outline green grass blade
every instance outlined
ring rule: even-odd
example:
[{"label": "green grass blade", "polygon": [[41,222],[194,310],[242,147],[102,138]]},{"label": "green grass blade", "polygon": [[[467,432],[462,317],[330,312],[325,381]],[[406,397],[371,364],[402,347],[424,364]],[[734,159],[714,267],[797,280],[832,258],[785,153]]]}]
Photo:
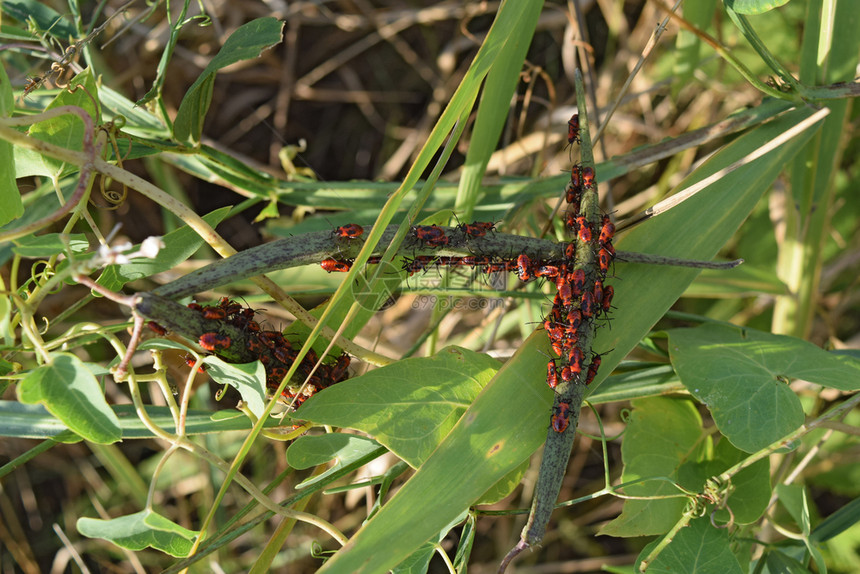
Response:
[{"label": "green grass blade", "polygon": [[475,204],[488,161],[495,148],[504,125],[507,119],[512,96],[519,80],[526,53],[530,45],[536,24],[544,2],[526,2],[522,25],[518,27],[518,35],[506,43],[488,75],[481,98],[454,208],[461,216],[465,224],[472,220]]}]

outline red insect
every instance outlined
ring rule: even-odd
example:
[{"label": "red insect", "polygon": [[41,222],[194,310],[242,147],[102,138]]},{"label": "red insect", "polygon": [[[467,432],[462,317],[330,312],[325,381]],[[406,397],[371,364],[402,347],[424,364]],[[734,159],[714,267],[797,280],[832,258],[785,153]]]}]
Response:
[{"label": "red insect", "polygon": [[[564,338],[564,331],[562,327],[558,325],[555,325],[547,329],[548,334],[550,339],[552,343],[562,342]],[[556,353],[559,354],[561,357],[561,353]]]},{"label": "red insect", "polygon": [[219,308],[223,309],[228,316],[237,314],[242,312],[242,307],[240,304],[233,301],[227,297],[222,297],[218,305]]},{"label": "red insect", "polygon": [[476,238],[485,236],[487,232],[495,230],[495,224],[492,222],[481,222],[475,221],[470,224],[460,224],[457,229],[463,232],[468,237]]},{"label": "red insect", "polygon": [[433,247],[440,247],[448,244],[448,239],[443,229],[434,224],[429,226],[416,226],[412,228],[416,238],[424,244]]},{"label": "red insect", "polygon": [[226,318],[226,314],[225,310],[219,307],[205,306],[202,310],[203,318],[211,320],[222,320]]},{"label": "red insect", "polygon": [[286,365],[291,365],[295,359],[297,355],[297,351],[291,349],[287,347],[276,347],[273,351],[273,355],[277,360]]},{"label": "red insect", "polygon": [[571,178],[569,183],[566,187],[566,199],[569,204],[578,206],[580,204],[583,190],[581,172],[581,167],[577,164],[573,166],[571,173]]},{"label": "red insect", "polygon": [[284,338],[283,334],[279,331],[266,331],[261,334],[261,337],[266,341],[266,346],[271,349],[275,346],[285,346],[288,348],[290,347],[290,343]]},{"label": "red insect", "polygon": [[[238,319],[237,324],[244,327],[244,328],[253,333],[260,331],[260,327],[258,323],[252,320],[247,319],[247,311],[251,311],[250,309],[246,309],[242,314],[234,319],[234,321]],[[251,314],[253,317],[253,310]]]},{"label": "red insect", "polygon": [[428,266],[437,261],[437,258],[433,256],[418,256],[414,259],[410,260],[404,260],[403,269],[408,272],[410,276],[416,272],[420,272],[426,270]]},{"label": "red insect", "polygon": [[562,369],[561,373],[561,377],[564,382],[568,383],[573,380],[573,373],[569,365],[565,365]]},{"label": "red insect", "polygon": [[580,348],[574,347],[569,354],[568,358],[569,360],[569,365],[572,373],[577,375],[581,374],[582,370],[582,363],[584,359],[583,353]]},{"label": "red insect", "polygon": [[602,360],[600,355],[595,355],[592,360],[591,364],[589,366],[586,379],[585,384],[588,385],[593,381],[596,376]]},{"label": "red insect", "polygon": [[609,251],[605,248],[600,249],[598,255],[598,260],[600,271],[605,275],[608,271],[613,258]]},{"label": "red insect", "polygon": [[604,312],[607,313],[609,312],[611,306],[611,302],[614,295],[614,289],[611,285],[604,288],[603,299],[601,303],[601,307]]},{"label": "red insect", "polygon": [[567,315],[567,319],[569,327],[575,330],[578,329],[581,324],[582,320],[582,312],[578,309],[571,309]]},{"label": "red insect", "polygon": [[261,354],[265,352],[265,348],[256,335],[252,335],[248,337],[247,348],[248,350],[256,355]]},{"label": "red insect", "polygon": [[565,223],[567,228],[571,230],[576,230],[576,219],[578,215],[579,210],[570,209],[565,215]]},{"label": "red insect", "polygon": [[187,307],[193,310],[199,311],[203,311],[203,307],[197,303],[196,302],[192,302],[187,305]]},{"label": "red insect", "polygon": [[253,319],[255,315],[255,311],[250,308],[239,309],[239,312],[232,314],[230,321],[233,325],[251,332],[258,332],[260,329],[258,324]]},{"label": "red insect", "polygon": [[483,256],[465,256],[460,259],[459,265],[468,266],[482,266],[490,264],[490,258]]},{"label": "red insect", "polygon": [[551,339],[551,345],[555,353],[560,357],[564,355],[563,343],[561,340]]},{"label": "red insect", "polygon": [[604,290],[602,282],[599,278],[595,282],[593,292],[593,300],[595,305],[600,306],[602,305],[604,294]]},{"label": "red insect", "polygon": [[214,352],[219,349],[225,349],[229,348],[231,344],[231,340],[229,336],[220,334],[213,332],[205,333],[200,336],[198,342],[201,347],[208,351]]},{"label": "red insect", "polygon": [[353,223],[352,223],[336,228],[332,233],[339,238],[352,239],[360,238],[364,231],[363,227]]},{"label": "red insect", "polygon": [[584,189],[591,188],[594,182],[595,174],[594,170],[591,166],[587,166],[582,169],[581,176],[582,174],[582,184]]},{"label": "red insect", "polygon": [[558,293],[562,301],[563,305],[568,306],[573,305],[573,293],[571,289],[571,285],[566,281],[562,281],[557,283]]},{"label": "red insect", "polygon": [[271,367],[268,371],[267,382],[268,385],[278,387],[288,372],[288,370],[286,367],[276,365]]},{"label": "red insect", "polygon": [[485,269],[486,273],[498,273],[507,271],[507,265],[503,262],[496,263],[488,263]]},{"label": "red insect", "polygon": [[569,242],[565,247],[565,257],[568,259],[574,259],[575,257],[576,246],[575,242]]},{"label": "red insect", "polygon": [[582,295],[582,299],[580,303],[580,309],[583,317],[588,318],[593,318],[595,310],[595,301],[594,296],[592,292],[586,292]]},{"label": "red insect", "polygon": [[574,296],[579,296],[583,292],[585,284],[585,273],[583,269],[577,269],[567,276],[567,278],[570,284],[574,294]]},{"label": "red insect", "polygon": [[559,276],[559,271],[558,267],[549,265],[545,265],[537,268],[534,272],[535,277],[546,277],[551,278]]},{"label": "red insect", "polygon": [[320,262],[320,266],[329,273],[334,272],[349,272],[351,266],[351,262],[343,261],[338,261],[332,258],[326,258]]},{"label": "red insect", "polygon": [[532,264],[528,256],[524,254],[520,254],[517,259],[517,274],[520,280],[526,282],[533,278],[532,271]]},{"label": "red insect", "polygon": [[192,355],[186,354],[184,357],[185,362],[189,367],[193,368],[197,363],[197,371],[200,373],[205,373],[206,368],[202,361],[198,363],[198,362]]},{"label": "red insect", "polygon": [[579,121],[578,114],[573,114],[568,123],[568,140],[571,145],[575,142],[580,142],[579,136],[580,126]]},{"label": "red insect", "polygon": [[153,321],[148,321],[147,324],[148,327],[159,336],[163,336],[167,334],[167,329],[157,323]]},{"label": "red insect", "polygon": [[588,222],[586,217],[581,216],[576,218],[576,222],[578,230],[578,236],[581,242],[591,242],[593,237],[591,228]]},{"label": "red insect", "polygon": [[615,225],[611,221],[609,215],[604,215],[603,218],[602,227],[599,236],[599,242],[601,245],[605,244],[610,243],[614,235],[615,229]]},{"label": "red insect", "polygon": [[340,382],[348,377],[348,370],[351,360],[348,354],[342,354],[337,359],[335,365],[332,366],[329,374],[330,384]]},{"label": "red insect", "polygon": [[551,420],[551,426],[554,431],[561,433],[567,429],[569,425],[569,418],[570,402],[561,402],[553,409],[554,413]]},{"label": "red insect", "polygon": [[555,359],[550,359],[547,365],[547,383],[550,388],[554,389],[557,387],[558,381]]},{"label": "red insect", "polygon": [[582,192],[582,165],[578,163],[572,165],[571,172],[571,177],[570,182],[571,186],[580,193]]}]

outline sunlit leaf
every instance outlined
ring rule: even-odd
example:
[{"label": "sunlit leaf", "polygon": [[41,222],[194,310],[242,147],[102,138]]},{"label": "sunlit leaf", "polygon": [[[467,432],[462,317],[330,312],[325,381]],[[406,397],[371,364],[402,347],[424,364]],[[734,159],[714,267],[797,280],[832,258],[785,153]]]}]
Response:
[{"label": "sunlit leaf", "polygon": [[56,353],[51,356],[50,362],[35,369],[21,380],[17,388],[18,399],[23,403],[32,404],[41,403],[52,414],[62,421],[68,428],[90,441],[103,444],[113,443],[121,439],[119,420],[107,404],[101,387],[96,379],[79,358],[69,353]]},{"label": "sunlit leaf", "polygon": [[90,538],[100,538],[108,540],[125,549],[137,551],[150,547],[175,557],[183,557],[188,555],[199,532],[189,530],[150,510],[145,510],[137,513],[109,520],[89,518],[80,518],[77,522],[77,529],[81,534]]}]

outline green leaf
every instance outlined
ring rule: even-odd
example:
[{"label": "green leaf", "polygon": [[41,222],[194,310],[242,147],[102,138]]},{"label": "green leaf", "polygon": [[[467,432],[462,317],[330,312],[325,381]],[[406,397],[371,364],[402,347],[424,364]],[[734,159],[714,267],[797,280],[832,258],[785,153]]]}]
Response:
[{"label": "green leaf", "polygon": [[134,514],[108,520],[81,518],[77,521],[77,529],[81,534],[90,538],[100,538],[108,540],[122,548],[137,551],[150,547],[175,557],[187,557],[199,532],[189,530],[150,510],[145,510]]},{"label": "green leaf", "polygon": [[432,357],[406,359],[328,388],[311,398],[299,410],[296,416],[316,423],[363,430],[415,468],[419,467],[450,431],[481,390],[497,371],[500,363],[485,355],[457,347],[448,347]]},{"label": "green leaf", "polygon": [[846,391],[860,389],[860,362],[849,357],[831,354],[804,340],[721,324],[709,323],[693,329],[676,329],[668,331],[670,340],[669,348],[672,362],[682,382],[693,395],[710,409],[721,432],[739,448],[748,452],[755,452],[779,440],[803,424],[804,416],[799,399],[787,384],[787,378],[796,378]]},{"label": "green leaf", "polygon": [[[624,468],[621,481],[625,483],[641,479],[661,477],[675,481],[684,462],[696,462],[705,456],[710,444],[709,439],[703,437],[702,421],[693,403],[689,401],[664,398],[652,398],[633,401],[634,410],[629,420],[622,445],[622,457]],[[685,497],[657,500],[625,500],[621,515],[600,529],[599,535],[624,536],[639,536],[665,533],[678,521],[687,502]],[[660,496],[680,494],[679,490],[666,480],[646,480],[642,482],[625,486],[625,493],[636,496]]]},{"label": "green leaf", "polygon": [[463,512],[438,532],[426,543],[419,548],[410,556],[391,570],[391,574],[424,574],[428,572],[429,563],[435,552],[435,545],[441,543],[445,538],[450,530],[467,518],[467,512]]},{"label": "green leaf", "polygon": [[465,163],[462,169],[455,206],[455,210],[465,218],[464,222],[470,220],[482,186],[487,165],[492,154],[496,149],[502,129],[507,121],[512,96],[519,82],[524,60],[532,39],[535,26],[541,13],[542,2],[531,2],[527,4],[530,9],[523,13],[521,27],[531,33],[514,36],[505,44],[486,77],[477,112]]},{"label": "green leaf", "polygon": [[251,21],[238,28],[227,40],[219,52],[207,66],[185,95],[178,110],[174,125],[174,136],[178,141],[194,145],[200,141],[205,117],[209,109],[216,73],[221,69],[236,62],[258,57],[263,50],[267,49],[281,41],[283,22],[271,17],[266,17]]},{"label": "green leaf", "polygon": [[[29,134],[38,139],[67,149],[79,151],[83,149],[85,127],[79,116],[74,114],[64,114],[64,115],[39,122],[30,127]],[[98,96],[98,90],[90,68],[87,68],[69,81],[69,88],[78,87],[73,92],[68,89],[62,90],[46,108],[50,110],[62,106],[73,106],[80,108],[90,116],[94,125],[100,124],[100,118],[96,103]],[[29,163],[29,172],[23,172],[21,168],[26,166],[16,158],[17,176],[44,175],[48,176],[65,175],[79,170],[79,166],[71,166],[60,160],[42,156],[41,163]]]},{"label": "green leaf", "polygon": [[228,384],[237,389],[250,410],[258,419],[265,409],[266,401],[266,375],[265,368],[260,361],[242,364],[228,363],[214,355],[206,356],[203,362],[206,366],[206,373],[219,384]]},{"label": "green leaf", "polygon": [[790,0],[726,0],[726,6],[738,14],[753,15],[759,15],[775,9],[788,3]]},{"label": "green leaf", "polygon": [[[0,164],[5,168],[0,171],[0,226],[20,217],[24,210],[21,196],[16,184],[16,176],[13,147],[11,143],[0,139]],[[11,116],[14,110],[14,99],[12,87],[4,67],[0,64],[0,117],[5,118]]]},{"label": "green leaf", "polygon": [[[190,226],[185,226],[161,237],[165,247],[161,249],[155,259],[138,259],[126,264],[108,266],[102,273],[97,282],[108,289],[114,291],[119,291],[126,283],[172,269],[193,255],[203,245],[203,239]],[[232,208],[228,206],[213,211],[203,217],[204,221],[214,227],[226,217]]]},{"label": "green leaf", "polygon": [[[535,350],[549,346],[545,333],[533,334],[523,346],[531,352],[522,353],[506,363],[428,459],[396,494],[358,533],[345,553],[339,553],[323,567],[323,572],[341,572],[352,574],[359,572],[376,572],[399,563],[458,516],[492,487],[531,455],[545,440],[552,392],[544,382],[546,358]],[[397,540],[397,545],[392,546],[391,540]]]},{"label": "green leaf", "polygon": [[[34,236],[30,235],[14,241],[15,245],[12,252],[27,258],[39,258],[48,257],[62,253],[67,249],[67,243],[61,239],[62,235],[58,233],[49,233],[44,235]],[[90,249],[89,242],[84,234],[73,234],[69,235],[64,235],[73,253],[87,253]]]},{"label": "green leaf", "polygon": [[17,390],[18,398],[22,403],[33,404],[41,403],[52,414],[62,421],[68,428],[91,442],[107,444],[121,440],[121,431],[118,419],[105,400],[102,389],[95,377],[77,357],[69,353],[57,353],[51,355],[50,362],[30,372],[19,384]]},{"label": "green leaf", "polygon": [[[729,535],[727,529],[716,529],[711,526],[708,516],[690,522],[688,526],[676,533],[673,540],[650,565],[647,571],[651,574],[677,574],[681,572],[688,574],[742,574],[745,570],[731,551]],[[639,572],[639,561],[648,554],[659,541],[655,541],[643,548],[636,565],[636,571]]]},{"label": "green leaf", "polygon": [[522,464],[514,469],[486,491],[481,497],[474,502],[474,505],[485,505],[496,504],[511,494],[520,483],[530,466],[530,460],[525,460]]},{"label": "green leaf", "polygon": [[334,464],[323,473],[310,477],[298,485],[296,489],[303,489],[325,480],[329,475],[337,473],[343,468],[348,467],[355,461],[367,456],[375,451],[379,451],[379,456],[386,451],[376,441],[363,437],[341,433],[328,433],[320,436],[304,436],[297,439],[288,447],[286,454],[288,464],[293,468],[304,469],[323,464],[331,460],[336,460]]},{"label": "green leaf", "polygon": [[791,484],[778,484],[775,488],[779,500],[795,521],[804,535],[808,535],[810,531],[809,512],[806,490],[806,486]]},{"label": "green leaf", "polygon": [[63,42],[68,42],[70,38],[76,38],[78,33],[73,24],[45,3],[33,0],[3,0],[2,9],[4,13],[21,22],[33,22],[39,31],[47,33]]}]

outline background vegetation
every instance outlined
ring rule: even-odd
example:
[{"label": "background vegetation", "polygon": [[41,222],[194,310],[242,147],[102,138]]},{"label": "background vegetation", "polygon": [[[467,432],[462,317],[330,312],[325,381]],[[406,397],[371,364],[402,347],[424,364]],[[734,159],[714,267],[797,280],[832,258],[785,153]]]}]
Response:
[{"label": "background vegetation", "polygon": [[[367,432],[304,436],[289,451],[269,434],[246,442],[251,422],[234,414],[239,395],[197,375],[190,394],[184,351],[138,352],[132,364],[139,383],[115,382],[109,371],[128,341],[129,310],[71,281],[96,246],[165,235],[169,249],[143,271],[122,267],[114,291],[149,291],[231,252],[352,222],[368,226],[430,218],[495,221],[501,231],[538,238],[549,220],[553,239],[564,239],[560,221],[552,216],[576,150],[566,150],[567,120],[574,111],[574,69],[586,76],[603,208],[621,222],[704,179],[708,185],[694,198],[619,235],[618,249],[701,259],[743,257],[746,264],[730,272],[700,272],[618,263],[612,329],[602,329],[595,347],[608,353],[585,412],[560,499],[576,503],[557,511],[542,547],[520,557],[516,571],[629,571],[670,533],[677,540],[656,557],[652,572],[860,571],[857,386],[858,164],[855,108],[860,6],[855,2],[790,2],[775,10],[752,3],[691,2],[681,13],[707,37],[671,20],[655,45],[648,41],[666,14],[659,3],[557,4],[263,3],[22,2],[2,3],[2,162],[4,166],[0,237],[3,349],[1,563],[5,570],[177,570],[201,527],[212,542],[197,569],[315,571],[339,546],[322,528],[326,522],[353,539],[354,549],[327,563],[328,572],[356,572],[363,557],[385,557],[403,571],[492,571],[517,538],[532,496],[540,445],[545,435],[551,394],[544,383],[547,341],[536,329],[546,309],[545,286],[510,281],[501,293],[480,282],[464,291],[437,286],[442,274],[415,275],[385,310],[359,316],[344,334],[366,352],[353,365],[354,386],[335,387],[302,407],[299,418]],[[270,276],[306,310],[333,296],[327,325],[336,329],[349,309],[360,264],[346,280],[312,265],[291,267]],[[269,326],[295,329],[293,314],[248,279],[195,294],[202,303],[240,295]],[[153,420],[170,428],[177,406],[171,388],[191,403],[186,436],[156,435],[133,414],[132,401],[163,407]],[[265,496],[224,478],[238,471],[271,499],[316,518],[263,517],[245,532],[233,524],[259,516]],[[97,402],[54,393],[95,377],[118,417],[118,443]],[[91,143],[77,115],[31,120],[34,113],[76,105],[100,127]],[[120,171],[85,178],[92,144]],[[128,537],[107,541],[129,524],[78,521],[82,517],[133,521]],[[641,501],[610,495],[610,484],[632,483],[622,492]],[[624,83],[644,55],[649,56],[628,88]],[[215,224],[220,238],[208,233],[195,214]],[[398,360],[374,371],[375,356]],[[63,90],[73,77],[85,89]],[[444,150],[450,131],[463,135]],[[484,456],[497,443],[501,456]]]}]

